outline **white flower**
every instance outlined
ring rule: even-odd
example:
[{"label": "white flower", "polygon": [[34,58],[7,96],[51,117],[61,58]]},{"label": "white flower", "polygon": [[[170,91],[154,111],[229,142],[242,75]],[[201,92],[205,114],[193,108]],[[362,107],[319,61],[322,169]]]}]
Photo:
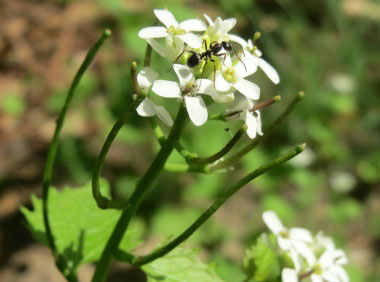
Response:
[{"label": "white flower", "polygon": [[173,67],[179,79],[179,83],[165,80],[158,80],[154,82],[152,89],[157,95],[168,98],[178,98],[183,99],[184,97],[186,107],[191,121],[197,126],[203,125],[207,121],[208,115],[207,109],[202,97],[195,95],[198,94],[206,94],[211,96],[215,101],[224,102],[230,101],[234,98],[232,93],[222,95],[214,89],[212,81],[207,79],[199,79],[195,80],[193,70],[184,65],[174,64]]},{"label": "white flower", "polygon": [[252,112],[251,110],[254,106],[253,101],[249,99],[242,95],[237,95],[235,99],[233,106],[227,110],[225,114],[227,117],[227,119],[238,119],[245,120],[245,124],[247,125],[247,134],[251,139],[255,138],[257,134],[259,135],[263,135],[262,129],[261,116],[259,111]]},{"label": "white flower", "polygon": [[[140,38],[146,39],[153,49],[159,53],[160,55],[165,57],[172,61],[182,52],[185,43],[192,48],[201,48],[202,42],[199,36],[198,36],[190,32],[194,31],[197,32],[206,30],[206,25],[203,21],[196,19],[191,19],[178,23],[171,12],[167,10],[161,10],[155,9],[154,12],[159,21],[165,25],[166,27],[158,26],[143,28],[138,34]],[[165,38],[166,43],[166,47],[164,47],[155,40],[155,38]]]},{"label": "white flower", "polygon": [[[145,117],[151,117],[155,115],[166,124],[169,126],[173,126],[173,121],[170,115],[164,107],[156,105],[147,97],[139,105],[136,110],[139,115]],[[158,77],[158,73],[148,67],[144,67],[137,75],[137,80],[141,90],[143,94],[148,95],[149,89],[152,84]]]},{"label": "white flower", "polygon": [[215,85],[216,90],[222,92],[227,91],[231,91],[231,89],[235,89],[250,99],[255,100],[259,99],[260,95],[260,88],[254,83],[244,78],[252,74],[257,70],[257,66],[251,63],[249,57],[243,60],[238,62],[237,64],[233,65],[231,60],[228,56],[222,66],[222,70],[216,70]]},{"label": "white flower", "polygon": [[210,40],[210,42],[215,41],[220,42],[225,41],[229,41],[229,36],[228,32],[236,25],[236,20],[235,18],[231,18],[224,20],[222,20],[219,16],[215,21],[215,22],[206,14],[204,14],[204,16],[207,20],[209,24],[209,26],[206,31],[204,37],[208,37]]},{"label": "white flower", "polygon": [[312,260],[314,256],[311,250],[306,243],[311,243],[313,239],[311,233],[307,229],[299,228],[292,228],[288,229],[284,227],[281,221],[273,211],[265,211],[263,214],[263,219],[268,228],[276,235],[277,241],[280,248],[285,251],[289,251],[291,257],[297,271],[301,269],[301,260],[298,255],[300,255],[308,261]]},{"label": "white flower", "polygon": [[318,260],[314,257],[309,263],[311,265],[313,272],[310,277],[312,282],[348,282],[349,278],[346,272],[342,266],[348,262],[347,256],[343,250],[337,249],[326,249],[324,253],[320,257]]},{"label": "white flower", "polygon": [[271,79],[273,83],[277,84],[281,81],[280,80],[279,76],[276,70],[267,62],[262,58],[261,59],[262,53],[262,52],[255,47],[251,39],[248,40],[248,42],[246,41],[242,38],[236,35],[230,35],[230,40],[235,42],[239,44],[243,47],[243,57],[251,58],[250,62],[261,68],[267,76]]}]

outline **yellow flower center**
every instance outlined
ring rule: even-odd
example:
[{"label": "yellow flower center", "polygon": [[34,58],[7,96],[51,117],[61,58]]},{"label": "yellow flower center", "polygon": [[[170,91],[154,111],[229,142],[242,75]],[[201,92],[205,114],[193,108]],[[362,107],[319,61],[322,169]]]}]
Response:
[{"label": "yellow flower center", "polygon": [[178,35],[182,35],[186,33],[186,31],[182,29],[178,29],[173,26],[171,26],[166,30],[169,35],[173,36]]},{"label": "yellow flower center", "polygon": [[251,48],[250,49],[247,45],[246,49],[248,52],[257,57],[260,57],[256,52],[258,48],[256,47],[258,46],[254,46]]},{"label": "yellow flower center", "polygon": [[315,264],[313,268],[314,269],[314,273],[317,275],[321,275],[323,273],[322,268],[320,265],[321,264]]},{"label": "yellow flower center", "polygon": [[287,239],[289,238],[289,234],[288,230],[284,230],[280,232],[279,231],[279,235],[284,238]]},{"label": "yellow flower center", "polygon": [[231,83],[235,83],[237,80],[237,79],[234,74],[235,74],[235,70],[229,67],[223,72],[223,76],[226,80],[227,81]]}]

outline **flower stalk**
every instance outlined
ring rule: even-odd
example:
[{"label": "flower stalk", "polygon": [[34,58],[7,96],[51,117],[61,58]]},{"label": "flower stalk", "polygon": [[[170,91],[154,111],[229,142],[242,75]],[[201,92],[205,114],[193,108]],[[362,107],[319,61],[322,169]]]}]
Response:
[{"label": "flower stalk", "polygon": [[107,154],[112,144],[118,133],[123,126],[135,112],[137,108],[143,99],[143,97],[140,93],[140,88],[137,82],[136,73],[136,64],[134,61],[131,65],[131,76],[134,88],[137,94],[133,94],[135,97],[125,110],[123,114],[116,122],[112,128],[106,139],[100,152],[97,160],[95,166],[92,179],[92,190],[93,196],[96,201],[99,208],[106,209],[120,209],[126,206],[126,202],[120,201],[110,200],[105,197],[101,195],[100,188],[100,178],[104,162]]},{"label": "flower stalk", "polygon": [[229,158],[222,161],[215,165],[209,167],[211,171],[213,171],[230,166],[239,160],[245,155],[253,149],[260,143],[268,138],[287,117],[294,109],[299,102],[303,99],[305,94],[301,90],[295,97],[285,110],[272,124],[266,131],[266,134],[262,136],[259,136],[248,144],[235,154]]},{"label": "flower stalk", "polygon": [[58,252],[53,234],[51,228],[49,220],[49,189],[51,185],[51,180],[58,144],[59,136],[65,120],[66,115],[78,85],[84,73],[88,68],[92,62],[96,54],[107,38],[111,35],[111,31],[107,28],[103,33],[87,54],[83,62],[75,76],[67,95],[65,102],[56,122],[56,128],[49,148],[45,167],[43,175],[42,204],[43,216],[43,220],[48,244],[53,253],[58,268],[70,281],[74,281],[77,278],[72,273],[66,274],[68,265],[62,255]]},{"label": "flower stalk", "polygon": [[294,157],[303,151],[306,145],[305,143],[301,145],[297,146],[291,150],[272,161],[262,166],[248,174],[236,183],[225,190],[211,206],[192,224],[182,233],[174,239],[167,244],[160,248],[154,251],[150,254],[145,256],[136,257],[132,260],[132,264],[137,266],[141,266],[163,256],[172,250],[184,241],[189,237],[210,217],[233,195],[240,189],[245,185],[257,177],[263,174],[269,170],[278,166]]}]

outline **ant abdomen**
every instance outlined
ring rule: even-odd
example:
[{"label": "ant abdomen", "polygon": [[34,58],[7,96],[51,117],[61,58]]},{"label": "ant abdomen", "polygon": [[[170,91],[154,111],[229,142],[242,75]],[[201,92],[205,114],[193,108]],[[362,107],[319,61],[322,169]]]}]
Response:
[{"label": "ant abdomen", "polygon": [[198,64],[199,66],[199,64],[202,59],[201,54],[197,53],[194,52],[188,59],[187,61],[187,65],[189,68],[193,68],[197,66]]}]

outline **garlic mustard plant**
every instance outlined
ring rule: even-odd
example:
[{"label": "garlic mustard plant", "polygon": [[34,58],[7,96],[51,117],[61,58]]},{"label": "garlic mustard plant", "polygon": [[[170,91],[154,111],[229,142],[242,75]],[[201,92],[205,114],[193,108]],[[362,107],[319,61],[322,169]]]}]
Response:
[{"label": "garlic mustard plant", "polygon": [[[130,101],[109,132],[95,162],[91,183],[80,189],[67,189],[61,194],[54,192],[49,198],[51,179],[60,133],[73,96],[79,81],[100,47],[112,33],[107,29],[88,53],[73,82],[58,118],[57,124],[48,154],[43,180],[42,201],[34,200],[35,211],[23,210],[36,238],[51,248],[57,267],[68,281],[78,281],[77,272],[79,265],[86,263],[97,263],[92,282],[106,282],[108,271],[115,260],[141,268],[148,277],[172,277],[174,281],[222,281],[213,269],[197,259],[195,250],[182,249],[181,244],[202,226],[226,201],[253,179],[286,162],[301,153],[306,145],[299,145],[265,164],[253,164],[256,168],[234,183],[228,183],[221,188],[214,202],[200,214],[198,218],[170,241],[166,241],[146,255],[133,254],[133,250],[141,241],[133,238],[133,221],[140,206],[163,170],[183,174],[188,172],[206,174],[231,171],[242,158],[267,138],[289,114],[305,95],[301,91],[267,129],[262,129],[261,115],[260,111],[280,100],[280,95],[265,101],[259,101],[262,90],[255,82],[255,73],[260,67],[274,83],[279,83],[279,76],[275,69],[261,57],[261,53],[256,46],[258,35],[247,41],[230,33],[236,24],[236,18],[223,19],[219,17],[213,20],[205,14],[206,22],[199,19],[190,19],[179,23],[169,10],[154,10],[154,14],[163,26],[145,27],[137,35],[148,43],[143,67],[139,68],[136,62],[131,62],[131,82],[133,89]],[[335,249],[333,242],[320,233],[314,239],[308,230],[297,228],[286,229],[273,212],[267,211],[263,216],[265,222],[274,234],[273,238],[263,237],[260,246],[251,253],[257,260],[252,265],[250,256],[246,261],[247,282],[261,266],[268,267],[268,259],[274,260],[277,253],[288,258],[289,263],[283,268],[282,277],[287,282],[310,278],[313,282],[334,277],[346,282],[342,266],[347,260],[343,252]],[[113,198],[100,179],[107,155],[112,144],[122,127],[136,114],[150,119],[153,132],[160,146],[148,169],[135,184],[129,199]],[[208,122],[228,123],[234,120],[241,120],[245,122],[221,149],[209,148],[214,153],[207,156],[201,156],[185,148],[181,139],[184,129],[190,122],[195,125],[193,135],[197,134],[198,128]],[[176,77],[173,81],[165,79],[168,75],[160,66],[151,65],[150,58],[154,50],[171,65]],[[156,99],[155,95],[179,101],[176,117],[172,117],[167,109],[166,99]],[[183,163],[171,163],[167,160],[175,149],[183,159]],[[238,150],[232,150],[246,133],[248,137]],[[190,267],[185,269],[175,261],[191,261]],[[76,213],[66,207],[68,202],[75,202]],[[221,104],[216,112],[210,113],[212,103]],[[282,273],[273,271],[270,278],[279,279]],[[259,281],[266,281],[261,277],[269,271],[260,271]],[[61,207],[58,213],[53,209],[57,206]],[[199,277],[191,280],[182,277]],[[105,224],[101,229],[99,223]],[[162,130],[161,126],[169,127]]]}]

